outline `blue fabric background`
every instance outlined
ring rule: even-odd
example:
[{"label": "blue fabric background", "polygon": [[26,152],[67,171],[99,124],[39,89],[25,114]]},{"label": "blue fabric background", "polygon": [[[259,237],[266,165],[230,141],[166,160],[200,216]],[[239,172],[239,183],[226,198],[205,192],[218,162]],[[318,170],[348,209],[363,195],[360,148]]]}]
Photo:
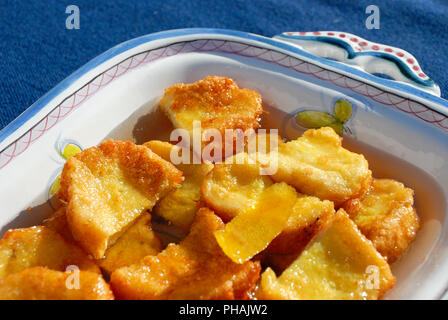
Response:
[{"label": "blue fabric background", "polygon": [[[195,1],[164,0],[134,1],[130,0],[106,1],[68,0],[20,1],[0,0],[0,128],[4,127],[36,100],[63,79],[92,58],[119,43],[138,36],[162,30],[191,27],[207,27],[235,29],[270,36],[286,31],[304,31],[327,30],[346,31],[374,41],[402,48],[414,54],[425,72],[441,86],[443,96],[448,98],[448,74],[444,71],[447,64],[448,28],[448,0],[367,0],[254,0],[250,1],[222,0]],[[365,8],[370,4],[379,5],[381,26],[379,30],[368,30],[365,26]],[[65,25],[66,16],[65,9],[70,3],[80,7],[80,30],[66,30]]]}]

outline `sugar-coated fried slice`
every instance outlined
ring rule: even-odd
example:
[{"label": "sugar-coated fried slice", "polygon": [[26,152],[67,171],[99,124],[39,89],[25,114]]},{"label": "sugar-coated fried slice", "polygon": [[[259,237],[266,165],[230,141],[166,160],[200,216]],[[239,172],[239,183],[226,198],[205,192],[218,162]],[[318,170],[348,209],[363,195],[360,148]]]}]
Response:
[{"label": "sugar-coated fried slice", "polygon": [[[109,286],[99,274],[86,271],[80,271],[75,275],[76,271],[64,272],[49,269],[42,267],[34,267],[10,275],[0,281],[0,300],[113,300],[114,296]],[[75,278],[79,278],[79,284]]]},{"label": "sugar-coated fried slice", "polygon": [[237,264],[231,261],[221,250],[214,237],[214,232],[224,228],[224,223],[209,209],[201,208],[197,213],[189,234],[180,244],[169,244],[167,248],[156,256],[147,256],[138,264],[116,270],[111,277],[111,285],[116,297],[123,299],[241,299],[248,298],[248,294],[253,290],[259,277],[260,267],[259,263],[250,261],[243,264]]},{"label": "sugar-coated fried slice", "polygon": [[219,130],[224,135],[225,129],[241,129],[244,131],[248,129],[256,129],[259,125],[259,118],[263,112],[262,105],[262,100],[259,94],[248,89],[239,89],[236,83],[231,79],[222,77],[210,76],[202,80],[189,84],[176,84],[166,89],[165,93],[160,102],[160,107],[167,115],[176,128],[182,128],[188,131],[192,138],[193,121],[197,120],[200,121],[202,131],[213,128]]},{"label": "sugar-coated fried slice", "polygon": [[263,191],[268,187],[273,184],[272,180],[266,175],[260,175],[260,166],[253,161],[251,161],[246,153],[240,153],[230,158],[226,159],[226,163],[216,164],[212,171],[207,175],[202,183],[201,189],[204,202],[211,208],[225,221],[229,221],[240,212],[255,205]]},{"label": "sugar-coated fried slice", "polygon": [[[135,223],[130,226],[106,252],[104,258],[96,261],[104,272],[110,275],[113,270],[139,262],[143,258],[148,255],[157,255],[162,249],[162,243],[158,236],[151,230],[151,215],[146,212],[138,216]],[[67,220],[65,214],[65,207],[61,207],[45,220],[44,225],[62,235],[64,239],[70,242],[76,242],[73,238],[67,224]]]},{"label": "sugar-coated fried slice", "polygon": [[347,202],[344,207],[364,235],[371,240],[376,248],[387,260],[390,263],[396,260],[406,249],[415,237],[419,227],[419,218],[413,206],[413,190],[405,187],[402,183],[388,179],[373,179],[372,184],[367,193],[359,199],[354,199]]},{"label": "sugar-coated fried slice", "polygon": [[241,212],[226,225],[224,230],[219,230],[215,232],[216,239],[221,248],[232,261],[239,263],[244,263],[266,248],[273,239],[280,234],[287,224],[289,218],[293,212],[294,205],[297,201],[297,194],[294,188],[284,183],[277,183],[265,189],[255,206],[247,209]]},{"label": "sugar-coated fried slice", "polygon": [[[227,159],[229,163],[216,164],[214,168],[205,178],[201,187],[204,202],[216,211],[219,216],[225,221],[229,221],[248,208],[255,208],[261,196],[273,183],[268,176],[260,175],[260,166],[253,161],[249,161],[249,156],[245,153],[240,153],[231,158]],[[284,230],[271,243],[267,249],[269,252],[283,254],[296,253],[304,248],[313,236],[325,227],[329,217],[334,211],[333,203],[326,200],[322,201],[317,197],[302,195],[298,195],[298,200]]]},{"label": "sugar-coated fried slice", "polygon": [[328,228],[312,242],[290,266],[277,278],[274,272],[269,268],[263,273],[258,294],[259,298],[271,299],[378,299],[388,290],[393,287],[395,280],[385,259],[376,251],[371,242],[362,235],[354,223],[341,208],[334,216],[334,220]]},{"label": "sugar-coated fried slice", "polygon": [[106,140],[97,147],[89,148],[67,160],[61,175],[61,187],[59,197],[67,203],[67,221],[74,237],[83,247],[97,259],[101,259],[109,246],[115,242],[120,235],[144,210],[152,208],[158,200],[180,184],[183,178],[181,172],[170,163],[162,159],[148,148],[131,143],[111,140]]},{"label": "sugar-coated fried slice", "polygon": [[304,249],[312,238],[326,227],[331,218],[334,213],[334,206],[332,202],[327,200],[322,201],[316,197],[299,194],[291,215],[281,233],[272,241],[267,249],[267,252],[279,254],[292,254],[297,253]]},{"label": "sugar-coated fried slice", "polygon": [[49,216],[43,221],[43,225],[48,228],[53,230],[60,234],[65,240],[72,243],[76,242],[72,234],[67,222],[66,215],[66,207],[67,206],[63,205]]},{"label": "sugar-coated fried slice", "polygon": [[[188,231],[194,218],[195,214],[200,207],[201,192],[200,188],[203,178],[213,169],[213,164],[209,163],[194,164],[192,160],[192,155],[188,149],[189,157],[188,155],[189,163],[185,163],[175,164],[176,168],[183,172],[184,180],[180,188],[171,191],[162,199],[158,203],[154,209],[154,212],[184,230]],[[154,140],[143,144],[165,160],[170,161],[170,156],[171,152],[181,152],[181,148],[166,142]]]},{"label": "sugar-coated fried slice", "polygon": [[[268,176],[260,175],[260,166],[253,161],[249,161],[249,156],[245,153],[240,153],[231,158],[227,159],[229,163],[216,164],[213,170],[207,175],[202,184],[202,193],[204,202],[216,211],[219,216],[225,221],[229,221],[243,211],[256,206],[261,196],[273,183]],[[271,243],[267,249],[270,252],[283,254],[296,253],[304,248],[313,236],[325,227],[329,217],[334,211],[332,202],[326,200],[322,201],[317,197],[298,195],[298,200],[284,230]]]},{"label": "sugar-coated fried slice", "polygon": [[306,131],[303,136],[293,141],[279,144],[278,151],[274,151],[265,156],[261,155],[262,162],[278,161],[278,170],[271,176],[276,182],[283,181],[295,187],[302,193],[319,197],[320,199],[333,201],[338,206],[345,201],[360,195],[367,189],[371,181],[371,172],[368,168],[368,163],[363,155],[354,153],[343,148],[341,144],[342,138],[329,127],[324,127],[319,129],[311,129]]},{"label": "sugar-coated fried slice", "polygon": [[89,257],[82,249],[75,245],[66,241],[63,237],[56,232],[44,226],[38,226],[22,229],[17,229],[9,230],[0,241],[0,279],[12,274],[28,268],[39,266],[46,267],[56,270],[65,271],[67,266],[76,265],[79,269],[99,273],[100,271],[94,260]]},{"label": "sugar-coated fried slice", "polygon": [[133,225],[128,228],[121,236],[114,245],[107,249],[104,259],[98,260],[100,267],[109,275],[115,270],[119,268],[137,263],[146,256],[157,255],[162,249],[162,242],[155,233],[151,230],[151,215],[148,213],[143,213],[136,221]]}]

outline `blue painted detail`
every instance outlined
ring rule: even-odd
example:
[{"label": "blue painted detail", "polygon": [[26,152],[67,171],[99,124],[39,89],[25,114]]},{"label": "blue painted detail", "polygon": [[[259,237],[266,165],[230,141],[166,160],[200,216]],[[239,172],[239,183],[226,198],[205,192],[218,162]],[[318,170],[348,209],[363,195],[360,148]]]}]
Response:
[{"label": "blue painted detail", "polygon": [[323,42],[331,44],[346,50],[348,59],[352,59],[358,56],[373,56],[387,60],[393,62],[399,69],[402,74],[407,78],[415,82],[420,85],[428,87],[433,87],[435,84],[433,80],[429,78],[424,80],[419,77],[412,69],[395,55],[383,52],[376,52],[372,51],[366,52],[359,52],[355,51],[351,45],[342,40],[335,38],[323,36],[306,36],[286,35],[282,34],[277,36],[285,39],[291,39]]},{"label": "blue painted detail", "polygon": [[[90,61],[69,76],[39,99],[27,109],[22,114],[0,131],[0,143],[8,137],[45,107],[48,103],[82,76],[96,67],[124,52],[145,43],[156,40],[173,38],[183,36],[201,35],[201,39],[216,39],[215,35],[222,35],[234,37],[233,41],[238,42],[238,38],[250,40],[269,45],[288,52],[302,56],[312,61],[355,75],[360,78],[401,91],[405,94],[411,94],[427,100],[433,103],[437,104],[446,109],[446,115],[448,115],[448,101],[418,89],[402,83],[379,78],[350,66],[342,64],[338,62],[315,56],[306,52],[291,44],[288,44],[274,39],[239,31],[223,29],[197,28],[179,29],[164,31],[143,36],[124,42],[108,50]],[[203,36],[209,34],[209,38]]]},{"label": "blue painted detail", "polygon": [[386,74],[380,73],[371,73],[374,75],[378,77],[390,80],[395,80],[394,78]]}]

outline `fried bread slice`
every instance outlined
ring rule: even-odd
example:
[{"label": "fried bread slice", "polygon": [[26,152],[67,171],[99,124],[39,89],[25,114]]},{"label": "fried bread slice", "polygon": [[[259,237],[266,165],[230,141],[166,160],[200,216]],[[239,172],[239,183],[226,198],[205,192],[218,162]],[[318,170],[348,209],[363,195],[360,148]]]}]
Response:
[{"label": "fried bread slice", "polygon": [[113,300],[114,296],[109,286],[99,274],[86,271],[81,271],[77,274],[52,270],[42,267],[34,267],[10,275],[0,281],[0,300]]},{"label": "fried bread slice", "polygon": [[104,272],[109,275],[115,270],[119,268],[137,263],[146,256],[156,255],[163,249],[161,241],[151,228],[151,215],[148,213],[143,213],[136,221],[133,225],[129,227],[111,247],[107,249],[104,259],[98,260],[98,263]]},{"label": "fried bread slice", "polygon": [[151,209],[157,201],[173,189],[179,186],[183,179],[181,172],[170,163],[162,159],[148,148],[128,142],[106,140],[97,147],[90,148],[68,159],[61,174],[61,188],[59,192],[60,198],[67,203],[67,221],[74,238],[79,242],[84,249],[93,255],[95,259],[102,259],[107,248],[115,242],[121,234],[144,210]]},{"label": "fried bread slice", "polygon": [[61,271],[65,271],[68,266],[74,265],[83,270],[99,273],[99,268],[93,259],[86,254],[83,250],[74,244],[68,242],[60,235],[56,232],[44,226],[37,226],[23,229],[13,229],[8,231],[0,241],[0,279],[4,278],[9,275],[23,270],[29,268],[40,266]]},{"label": "fried bread slice", "polygon": [[43,224],[46,227],[55,231],[61,235],[65,240],[69,242],[76,243],[76,240],[74,239],[70,229],[67,222],[66,213],[66,206],[62,204],[62,206],[49,215],[48,217],[44,219]]},{"label": "fried bread slice", "polygon": [[[207,163],[193,164],[192,153],[188,149],[188,163],[175,164],[176,168],[183,172],[184,180],[180,187],[171,191],[159,201],[154,209],[155,213],[164,218],[185,231],[188,231],[194,218],[195,214],[200,207],[201,192],[200,188],[203,178],[213,169],[213,164]],[[171,161],[171,152],[182,152],[179,147],[166,142],[154,140],[146,143],[143,145],[149,148],[155,153],[167,161]]]},{"label": "fried bread slice", "polygon": [[201,186],[202,195],[204,202],[218,214],[225,222],[229,221],[239,213],[250,207],[254,206],[265,189],[274,183],[267,175],[260,175],[260,166],[249,158],[248,154],[243,152],[227,159],[224,163],[218,164],[207,175],[204,179]]},{"label": "fried bread slice", "polygon": [[[163,248],[161,241],[151,228],[151,216],[148,212],[144,212],[136,220],[118,239],[112,246],[107,249],[104,258],[96,261],[106,275],[110,275],[115,269],[133,264],[138,262],[147,255],[157,255]],[[64,207],[61,207],[45,220],[44,225],[62,235],[69,242],[76,242],[71,235],[71,231],[68,227]]]},{"label": "fried bread slice", "polygon": [[344,206],[347,212],[365,236],[373,243],[376,248],[387,260],[390,263],[394,262],[404,252],[415,237],[420,225],[419,218],[413,205],[414,201],[413,197],[414,193],[412,189],[405,187],[402,183],[389,179],[373,179],[372,184],[367,193],[360,198],[348,201]]},{"label": "fried bread slice", "polygon": [[260,117],[263,111],[262,104],[262,100],[259,94],[249,89],[240,89],[232,79],[214,76],[210,76],[196,82],[189,84],[177,84],[167,88],[160,102],[161,110],[166,114],[173,124],[175,128],[181,128],[187,130],[191,137],[193,137],[193,121],[200,121],[201,129],[201,134],[208,129],[215,129],[219,131],[224,138],[225,129],[240,129],[244,131],[258,128]]},{"label": "fried bread slice", "polygon": [[334,220],[324,232],[316,237],[313,241],[300,255],[278,278],[270,267],[263,273],[257,296],[263,299],[295,299],[304,300],[322,299],[326,300],[333,299],[339,300],[354,299],[378,299],[388,290],[393,287],[395,280],[387,262],[376,250],[370,241],[363,236],[354,223],[341,208],[334,216]]},{"label": "fried bread slice", "polygon": [[[216,164],[212,171],[205,178],[201,187],[203,199],[207,206],[214,209],[219,216],[227,223],[239,214],[250,208],[256,208],[262,196],[269,197],[267,190],[273,183],[269,176],[261,175],[260,165],[256,163],[245,152],[228,159],[228,163]],[[271,242],[266,250],[271,253],[286,254],[298,253],[306,246],[313,236],[325,227],[329,218],[334,212],[333,203],[327,200],[322,201],[316,197],[297,194],[296,201],[289,218],[281,233]]]},{"label": "fried bread slice", "polygon": [[169,244],[167,248],[156,256],[149,256],[142,259],[140,263],[131,266],[118,269],[112,273],[110,284],[116,296],[122,299],[241,299],[248,298],[248,294],[253,290],[259,277],[260,263],[251,261],[241,264],[234,263],[224,254],[214,238],[214,232],[224,228],[224,223],[210,210],[202,207],[197,213],[189,234],[180,244]]},{"label": "fried bread slice", "polygon": [[294,188],[284,183],[278,183],[264,189],[256,205],[241,212],[226,225],[224,230],[219,230],[215,232],[215,238],[222,249],[231,260],[237,263],[244,263],[265,249],[276,236],[280,234],[287,224],[290,216],[293,212],[294,205],[297,201],[297,194]]},{"label": "fried bread slice", "polygon": [[322,127],[324,128],[307,130],[300,138],[286,143],[279,143],[277,151],[272,151],[266,155],[257,154],[263,164],[277,161],[277,170],[272,175],[273,180],[277,182],[283,181],[297,188],[298,191],[304,194],[315,196],[323,200],[331,200],[338,206],[349,199],[358,197],[369,187],[371,180],[371,172],[368,167],[368,163],[363,155],[354,153],[342,147],[342,139],[331,127]]},{"label": "fried bread slice", "polygon": [[335,212],[333,202],[326,200],[323,201],[316,197],[298,194],[296,202],[292,210],[293,210],[285,226],[280,234],[271,242],[266,250],[266,252],[284,255],[295,254],[301,252],[315,235],[326,228],[332,217]]}]

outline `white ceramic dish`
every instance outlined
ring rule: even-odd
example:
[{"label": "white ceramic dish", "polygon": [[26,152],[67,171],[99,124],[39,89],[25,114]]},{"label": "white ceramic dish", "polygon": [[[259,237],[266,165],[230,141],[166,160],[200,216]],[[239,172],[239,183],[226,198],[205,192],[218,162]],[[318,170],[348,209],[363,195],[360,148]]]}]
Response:
[{"label": "white ceramic dish", "polygon": [[[296,113],[306,108],[331,113],[335,101],[341,98],[349,100],[354,108],[350,119],[344,123],[344,141],[348,147],[367,154],[375,176],[396,178],[415,189],[417,206],[424,225],[411,247],[402,259],[392,266],[397,279],[396,287],[385,296],[391,299],[437,299],[442,297],[448,285],[448,235],[447,230],[448,160],[448,102],[438,97],[440,91],[434,82],[421,72],[414,57],[399,49],[371,43],[352,35],[335,32],[303,33],[286,33],[278,36],[277,40],[235,31],[203,29],[184,29],[164,32],[141,37],[116,46],[90,62],[71,75],[34,104],[17,119],[0,132],[0,198],[2,209],[0,224],[2,234],[9,228],[27,226],[38,223],[51,211],[52,201],[49,189],[64,164],[60,151],[68,144],[76,144],[82,148],[95,145],[107,137],[132,140],[140,142],[163,135],[168,124],[157,112],[157,102],[166,87],[179,82],[191,82],[209,75],[220,75],[234,78],[239,85],[260,92],[272,116],[264,125],[278,127],[281,133],[288,138],[298,136],[303,129],[295,121]],[[399,82],[377,77],[369,73],[380,73],[395,77]],[[341,59],[343,63],[324,58]]]}]

